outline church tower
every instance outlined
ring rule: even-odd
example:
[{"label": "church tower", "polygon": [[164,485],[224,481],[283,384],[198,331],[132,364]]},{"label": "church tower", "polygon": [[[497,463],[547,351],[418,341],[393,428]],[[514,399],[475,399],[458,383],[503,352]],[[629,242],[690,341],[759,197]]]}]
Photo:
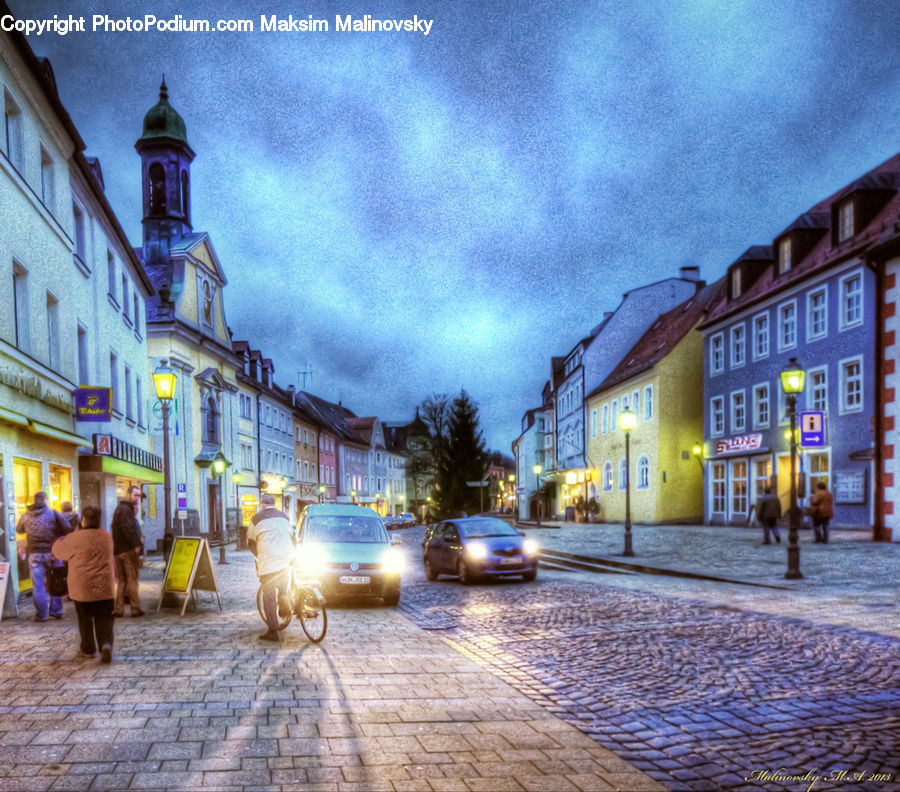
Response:
[{"label": "church tower", "polygon": [[[170,249],[192,231],[190,212],[190,165],[195,155],[187,142],[184,121],[169,103],[164,77],[160,87],[159,102],[148,111],[144,118],[142,135],[134,145],[142,160],[143,226],[143,263],[147,268],[164,267],[171,265]],[[160,295],[165,302],[169,298],[160,289]]]}]

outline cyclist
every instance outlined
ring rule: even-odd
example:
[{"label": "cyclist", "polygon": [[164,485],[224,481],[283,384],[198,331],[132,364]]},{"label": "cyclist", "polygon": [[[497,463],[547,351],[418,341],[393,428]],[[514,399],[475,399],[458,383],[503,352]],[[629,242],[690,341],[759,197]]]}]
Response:
[{"label": "cyclist", "polygon": [[294,551],[291,526],[287,516],[275,507],[274,495],[264,493],[260,498],[260,510],[252,518],[248,533],[248,547],[257,558],[257,574],[263,590],[263,605],[268,631],[258,637],[265,641],[278,641],[278,594],[287,590],[290,582],[290,564]]}]

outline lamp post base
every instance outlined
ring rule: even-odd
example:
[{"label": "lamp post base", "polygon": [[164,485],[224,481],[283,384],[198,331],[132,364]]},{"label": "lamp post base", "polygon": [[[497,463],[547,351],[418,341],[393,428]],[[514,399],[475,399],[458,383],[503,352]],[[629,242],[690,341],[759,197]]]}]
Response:
[{"label": "lamp post base", "polygon": [[635,554],[632,547],[632,535],[630,531],[625,533],[625,539],[623,556],[628,557],[634,557]]},{"label": "lamp post base", "polygon": [[803,579],[804,575],[800,572],[799,565],[799,546],[788,546],[787,550],[788,568],[784,576],[787,579]]}]

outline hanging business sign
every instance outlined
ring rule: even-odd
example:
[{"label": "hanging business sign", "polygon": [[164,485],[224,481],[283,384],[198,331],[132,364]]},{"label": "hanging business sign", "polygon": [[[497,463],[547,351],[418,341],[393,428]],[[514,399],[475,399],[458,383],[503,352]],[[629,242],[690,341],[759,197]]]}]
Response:
[{"label": "hanging business sign", "polygon": [[77,421],[88,422],[111,422],[112,388],[79,386],[74,392],[75,406],[75,417]]},{"label": "hanging business sign", "polygon": [[184,595],[185,599],[181,611],[182,616],[185,612],[195,590],[201,590],[215,592],[221,612],[222,607],[208,543],[205,539],[198,537],[175,537],[165,572],[160,599],[157,611],[161,608],[166,594]]},{"label": "hanging business sign", "polygon": [[727,454],[745,453],[759,450],[762,446],[763,435],[758,433],[748,435],[736,436],[716,441],[716,454],[720,455]]}]

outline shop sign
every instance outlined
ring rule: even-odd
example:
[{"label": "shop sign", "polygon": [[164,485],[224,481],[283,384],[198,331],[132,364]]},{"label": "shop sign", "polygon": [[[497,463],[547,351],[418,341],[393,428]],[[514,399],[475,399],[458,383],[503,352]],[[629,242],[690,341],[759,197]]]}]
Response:
[{"label": "shop sign", "polygon": [[163,462],[162,458],[127,442],[121,440],[112,435],[95,433],[93,437],[94,453],[100,456],[108,456],[159,472],[163,471]]},{"label": "shop sign", "polygon": [[69,415],[74,414],[74,408],[71,396],[68,392],[54,392],[49,387],[45,388],[42,381],[38,376],[30,375],[24,368],[14,368],[10,366],[1,366],[0,371],[0,382],[13,389],[20,391],[25,395],[39,400]]},{"label": "shop sign", "polygon": [[762,446],[763,435],[758,433],[749,435],[737,436],[716,441],[716,454],[720,455],[725,454],[745,453],[759,450]]},{"label": "shop sign", "polygon": [[86,422],[109,422],[111,418],[112,388],[79,386],[75,392],[75,400],[76,420]]}]

